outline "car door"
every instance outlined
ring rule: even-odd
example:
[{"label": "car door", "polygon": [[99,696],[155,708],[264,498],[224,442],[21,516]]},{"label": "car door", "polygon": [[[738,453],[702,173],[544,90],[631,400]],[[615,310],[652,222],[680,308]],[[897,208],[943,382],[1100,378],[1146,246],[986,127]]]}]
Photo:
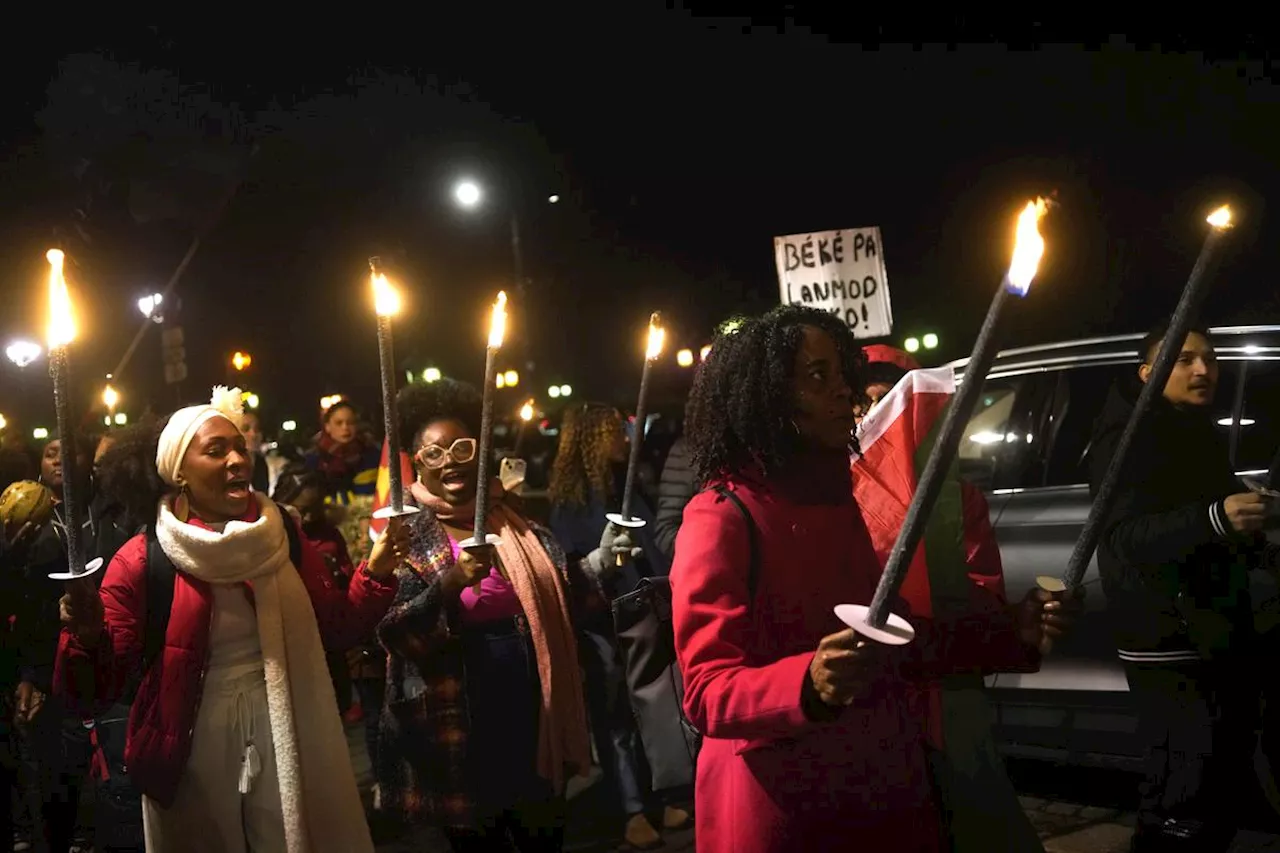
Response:
[{"label": "car door", "polygon": [[[1037,575],[1058,576],[1064,571],[1090,509],[1087,460],[1093,426],[1114,381],[1136,368],[1132,363],[1079,365],[1053,372],[1055,389],[1050,418],[1049,439],[1042,477],[1011,496],[996,526],[1010,599],[1019,598],[1036,586]],[[1060,644],[1038,673],[999,675],[995,686],[1010,689],[1123,692],[1128,690],[1105,619],[1105,601],[1099,582],[1095,560],[1091,562],[1085,576],[1086,593],[1085,612],[1071,634]]]},{"label": "car door", "polygon": [[[1135,743],[1136,718],[1105,618],[1105,604],[1097,578],[1096,562],[1091,564],[1086,577],[1086,611],[1071,633],[1035,673],[1003,673],[988,679],[997,713],[996,735],[1007,753],[1085,763],[1131,764],[1139,758]],[[1090,507],[1086,461],[1094,423],[1114,379],[1135,367],[1133,363],[1071,365],[1042,375],[1054,392],[1039,416],[1043,441],[1039,468],[1026,468],[1019,486],[1010,489],[993,521],[1003,563],[1007,594],[1012,602],[1036,586],[1037,575],[1059,576],[1065,569]]]}]

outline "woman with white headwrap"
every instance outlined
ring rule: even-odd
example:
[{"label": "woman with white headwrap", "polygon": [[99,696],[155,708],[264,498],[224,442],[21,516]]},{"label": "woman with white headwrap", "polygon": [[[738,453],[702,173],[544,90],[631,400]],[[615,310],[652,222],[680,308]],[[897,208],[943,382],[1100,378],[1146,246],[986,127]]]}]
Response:
[{"label": "woman with white headwrap", "polygon": [[397,524],[378,544],[345,591],[335,586],[320,554],[297,533],[295,520],[250,487],[253,462],[237,423],[239,393],[218,388],[211,405],[189,407],[172,414],[155,444],[124,436],[102,464],[129,467],[155,486],[155,524],[125,545],[108,566],[98,597],[83,589],[63,598],[64,629],[56,680],[73,701],[101,706],[134,689],[125,759],[129,775],[143,793],[147,849],[153,853],[371,853],[372,849],[323,652],[348,646],[373,629],[395,596],[394,569],[407,551],[406,535]]}]

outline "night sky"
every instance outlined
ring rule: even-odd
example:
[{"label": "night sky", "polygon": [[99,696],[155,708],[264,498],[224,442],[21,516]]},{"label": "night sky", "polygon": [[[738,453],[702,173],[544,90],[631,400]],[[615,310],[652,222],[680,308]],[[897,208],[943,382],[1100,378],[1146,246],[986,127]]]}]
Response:
[{"label": "night sky", "polygon": [[[67,249],[82,328],[75,360],[86,404],[138,330],[137,297],[162,288],[199,230],[213,223],[179,286],[191,376],[182,401],[191,403],[228,378],[230,353],[247,349],[256,363],[244,382],[260,392],[269,429],[288,416],[312,424],[321,394],[349,393],[377,418],[376,348],[366,258],[380,253],[404,288],[407,305],[396,332],[402,367],[480,379],[487,304],[512,278],[508,220],[519,215],[529,287],[528,314],[514,316],[512,333],[531,341],[539,377],[510,395],[510,405],[556,381],[574,384],[575,396],[632,399],[648,312],[664,310],[677,345],[698,348],[732,311],[765,309],[778,300],[771,237],[814,230],[879,225],[896,323],[893,339],[935,330],[944,343],[935,360],[964,356],[1008,259],[1015,216],[1029,198],[1054,192],[1059,203],[1043,226],[1049,248],[1029,298],[1010,308],[1009,345],[1141,329],[1172,308],[1205,234],[1204,215],[1225,199],[1243,219],[1207,312],[1211,321],[1280,320],[1273,278],[1278,232],[1264,205],[1280,191],[1276,162],[1279,90],[1248,44],[1206,54],[1172,41],[1162,48],[1116,38],[1089,46],[1055,46],[1033,29],[1006,39],[1012,46],[869,46],[792,22],[699,19],[673,10],[592,20],[492,13],[472,20],[439,18],[434,9],[417,24],[349,25],[343,19],[286,28],[257,21],[40,37],[3,59],[10,95],[0,136],[0,338],[43,337],[45,250],[56,240]],[[163,412],[179,401],[162,383],[159,335],[152,328],[118,384],[132,413],[146,400]],[[24,380],[7,361],[0,365],[0,410],[11,418],[26,404],[46,419],[50,405],[41,361]],[[460,177],[472,177],[490,192],[482,211],[459,211],[449,190]],[[667,401],[677,401],[690,376],[670,363],[657,384]],[[977,32],[956,43],[990,40]]]}]

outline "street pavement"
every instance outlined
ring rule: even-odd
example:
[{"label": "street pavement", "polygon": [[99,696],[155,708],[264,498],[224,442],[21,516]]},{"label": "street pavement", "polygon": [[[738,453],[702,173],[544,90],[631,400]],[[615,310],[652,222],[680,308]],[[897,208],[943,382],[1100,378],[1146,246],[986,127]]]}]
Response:
[{"label": "street pavement", "polygon": [[[1023,807],[1039,834],[1047,853],[1127,853],[1136,819],[1135,812],[1139,777],[1124,771],[1059,766],[1049,762],[1009,759],[1007,766]],[[1250,780],[1242,781],[1239,800],[1248,815],[1246,822],[1251,828],[1238,833],[1231,849],[1233,853],[1280,852],[1280,834],[1276,833],[1276,819],[1260,796],[1250,796]]]},{"label": "street pavement", "polygon": [[[1034,797],[1020,797],[1024,809],[1040,834],[1046,853],[1128,853],[1135,818],[1134,813],[1111,808],[1062,801],[1046,800]],[[1252,830],[1245,830],[1238,833],[1231,848],[1232,853],[1280,853],[1280,835]]]},{"label": "street pavement", "polygon": [[[610,853],[631,849],[622,844],[621,833],[622,827],[621,820],[615,817],[617,810],[608,800],[605,786],[600,784],[600,772],[597,766],[588,780],[571,784],[569,790],[568,830],[565,847],[567,853]],[[421,830],[407,837],[378,845],[377,853],[451,853],[447,842],[438,834],[428,830]],[[693,829],[663,833],[665,844],[660,853],[692,853],[696,849]],[[660,825],[660,813],[653,816],[656,826]]]},{"label": "street pavement", "polygon": [[[1046,762],[1009,760],[1010,777],[1021,794],[1020,801],[1044,845],[1045,853],[1128,853],[1135,817],[1137,777],[1120,771],[1064,768]],[[571,785],[566,850],[570,853],[611,853],[627,849],[620,840],[621,827],[596,770],[589,780]],[[1280,832],[1275,825],[1240,831],[1233,844],[1231,853],[1280,853]],[[425,831],[377,847],[380,853],[449,853],[449,847],[440,836]],[[681,853],[697,849],[692,830],[664,833],[663,853]]]}]

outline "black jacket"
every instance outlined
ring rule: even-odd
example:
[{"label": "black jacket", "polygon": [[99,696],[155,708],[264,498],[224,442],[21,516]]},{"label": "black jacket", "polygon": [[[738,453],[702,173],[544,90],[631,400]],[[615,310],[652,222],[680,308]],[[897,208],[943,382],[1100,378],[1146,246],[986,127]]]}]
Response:
[{"label": "black jacket", "polygon": [[[42,527],[23,556],[23,564],[18,571],[12,597],[13,618],[12,622],[13,638],[18,647],[18,671],[20,680],[31,681],[43,692],[51,693],[54,667],[61,628],[59,602],[65,590],[62,583],[50,579],[48,573],[67,570],[65,534],[60,514]],[[81,525],[86,561],[101,556],[105,566],[93,576],[99,585],[115,552],[137,531],[127,529],[120,513],[110,507],[100,498],[95,498],[88,507],[88,516]]]},{"label": "black jacket", "polygon": [[[1227,521],[1222,501],[1243,489],[1231,469],[1225,435],[1214,427],[1209,411],[1179,410],[1159,396],[1144,418],[1130,448],[1099,543],[1098,561],[1120,657],[1128,662],[1155,664],[1213,658],[1232,650],[1241,651],[1254,634],[1247,571],[1274,559],[1263,538],[1234,535]],[[1091,493],[1095,495],[1141,388],[1135,379],[1113,386],[1095,427],[1090,456]]]},{"label": "black jacket", "polygon": [[682,435],[671,446],[664,465],[657,492],[658,496],[654,530],[656,544],[669,560],[673,559],[676,537],[682,522],[684,508],[697,491],[687,441]]}]

